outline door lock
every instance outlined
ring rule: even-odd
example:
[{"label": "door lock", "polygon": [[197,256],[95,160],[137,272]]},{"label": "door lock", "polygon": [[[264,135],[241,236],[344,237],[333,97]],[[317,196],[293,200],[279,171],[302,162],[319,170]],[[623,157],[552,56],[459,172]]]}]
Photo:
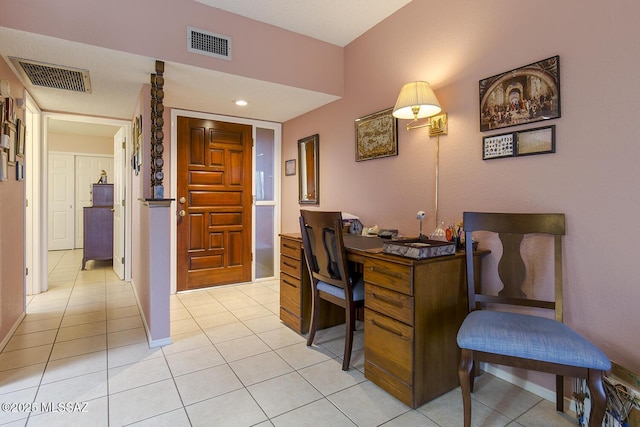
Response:
[{"label": "door lock", "polygon": [[183,196],[184,197],[180,197],[179,201],[182,205],[183,204],[186,202],[186,198]]}]

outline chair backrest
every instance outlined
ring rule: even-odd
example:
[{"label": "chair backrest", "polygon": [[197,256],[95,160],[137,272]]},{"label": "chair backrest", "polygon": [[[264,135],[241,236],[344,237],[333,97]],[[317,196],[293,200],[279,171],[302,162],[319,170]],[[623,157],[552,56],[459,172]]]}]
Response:
[{"label": "chair backrest", "polygon": [[[463,226],[465,233],[465,242],[468,288],[469,310],[473,311],[489,304],[504,304],[555,310],[555,319],[562,322],[562,237],[565,233],[565,214],[494,213],[466,212],[463,215]],[[554,300],[536,299],[526,295],[522,288],[528,273],[521,251],[521,244],[525,236],[531,234],[549,235],[553,241],[553,252]],[[503,287],[497,294],[488,295],[475,283],[476,275],[474,271],[474,264],[472,246],[472,232],[486,231],[497,233],[502,244],[502,255],[498,263],[498,275]],[[532,280],[534,286],[544,285],[536,280]],[[484,290],[488,287],[483,285]]]},{"label": "chair backrest", "polygon": [[342,218],[340,212],[333,212],[301,210],[300,225],[306,261],[312,280],[319,280],[343,288],[349,288],[349,280],[346,257],[342,234]]}]

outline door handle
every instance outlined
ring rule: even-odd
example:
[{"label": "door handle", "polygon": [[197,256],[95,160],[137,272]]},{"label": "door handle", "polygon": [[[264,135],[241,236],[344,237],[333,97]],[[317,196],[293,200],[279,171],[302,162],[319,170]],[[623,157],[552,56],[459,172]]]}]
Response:
[{"label": "door handle", "polygon": [[186,214],[185,210],[180,210],[178,213],[180,217],[184,217]]}]

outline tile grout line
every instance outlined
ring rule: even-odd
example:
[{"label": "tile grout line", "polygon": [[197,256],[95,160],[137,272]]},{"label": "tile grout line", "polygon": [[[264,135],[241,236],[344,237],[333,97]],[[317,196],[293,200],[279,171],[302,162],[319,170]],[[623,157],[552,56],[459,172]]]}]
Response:
[{"label": "tile grout line", "polygon": [[[59,322],[53,342],[48,356],[37,386],[36,392],[33,399],[32,404],[35,404],[48,366],[55,347],[57,338],[60,332],[61,326],[67,310],[69,306],[69,301],[73,293],[73,289],[75,288],[79,272],[77,272],[75,276],[73,284],[70,292]],[[66,252],[58,261],[55,267],[50,271],[53,272],[57,266],[67,254]],[[33,413],[29,412],[26,419],[26,425],[28,425],[30,419]]]}]

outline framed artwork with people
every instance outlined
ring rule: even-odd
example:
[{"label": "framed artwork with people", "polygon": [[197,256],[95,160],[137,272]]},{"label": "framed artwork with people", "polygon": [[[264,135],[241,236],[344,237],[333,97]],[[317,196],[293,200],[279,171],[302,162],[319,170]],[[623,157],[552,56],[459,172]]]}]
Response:
[{"label": "framed artwork with people", "polygon": [[486,131],[540,121],[559,118],[561,113],[559,69],[559,56],[554,56],[549,58],[484,79],[479,81],[480,119],[480,131]]}]

